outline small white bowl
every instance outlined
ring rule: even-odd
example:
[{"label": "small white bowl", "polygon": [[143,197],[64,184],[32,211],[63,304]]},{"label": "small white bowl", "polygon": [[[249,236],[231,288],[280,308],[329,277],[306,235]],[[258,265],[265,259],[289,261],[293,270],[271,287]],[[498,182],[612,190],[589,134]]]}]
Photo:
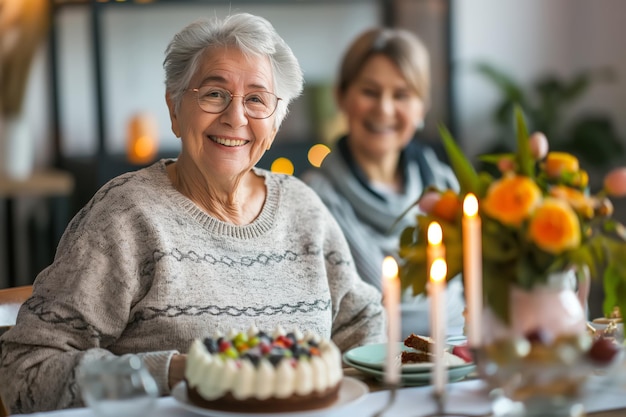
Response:
[{"label": "small white bowl", "polygon": [[[590,324],[597,332],[603,332],[608,326],[611,321],[615,321],[617,319],[610,319],[602,317],[603,318],[597,318],[593,320]],[[615,335],[611,335],[611,337],[615,337],[616,340],[620,342],[624,340],[624,323],[619,318],[616,324],[616,330]]]}]

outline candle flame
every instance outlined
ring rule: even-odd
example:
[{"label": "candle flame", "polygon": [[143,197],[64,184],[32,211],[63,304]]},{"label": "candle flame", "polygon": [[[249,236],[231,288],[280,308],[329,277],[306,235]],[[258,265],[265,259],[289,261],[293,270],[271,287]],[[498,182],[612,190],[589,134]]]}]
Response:
[{"label": "candle flame", "polygon": [[387,279],[393,279],[397,277],[398,271],[398,267],[397,263],[393,257],[389,256],[387,256],[384,260],[382,266],[383,272],[383,276]]},{"label": "candle flame", "polygon": [[447,274],[447,266],[446,261],[442,258],[436,258],[433,262],[431,266],[430,273],[430,280],[438,282],[444,280]]},{"label": "candle flame", "polygon": [[477,199],[475,195],[471,193],[468,193],[465,198],[463,204],[463,209],[465,216],[472,217],[476,216],[478,211],[478,203]]},{"label": "candle flame", "polygon": [[428,243],[432,245],[440,245],[442,242],[442,229],[438,222],[433,222],[429,224],[429,225],[427,233],[428,239]]}]

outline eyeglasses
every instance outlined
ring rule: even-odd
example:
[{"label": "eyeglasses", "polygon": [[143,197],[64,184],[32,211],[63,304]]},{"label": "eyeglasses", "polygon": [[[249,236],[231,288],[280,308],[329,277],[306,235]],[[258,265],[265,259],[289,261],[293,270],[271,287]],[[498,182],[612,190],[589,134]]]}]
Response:
[{"label": "eyeglasses", "polygon": [[275,111],[280,99],[275,94],[265,91],[256,91],[243,95],[236,95],[225,89],[212,86],[203,86],[199,88],[189,89],[196,93],[197,101],[200,108],[205,112],[213,114],[217,114],[226,110],[235,97],[242,97],[244,109],[247,116],[256,119],[264,119],[270,117]]}]

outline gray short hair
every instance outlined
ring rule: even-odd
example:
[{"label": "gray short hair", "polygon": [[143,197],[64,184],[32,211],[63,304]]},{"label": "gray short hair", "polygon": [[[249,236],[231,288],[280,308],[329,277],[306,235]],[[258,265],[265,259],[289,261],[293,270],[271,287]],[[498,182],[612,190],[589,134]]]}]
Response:
[{"label": "gray short hair", "polygon": [[275,86],[275,94],[281,98],[276,111],[275,126],[279,127],[287,113],[290,102],[301,94],[303,87],[303,75],[299,64],[291,49],[279,35],[269,21],[261,17],[246,13],[231,15],[223,19],[199,20],[188,25],[175,35],[166,48],[164,63],[166,89],[178,110],[184,93],[190,87],[189,83],[197,69],[202,55],[208,48],[230,46],[235,46],[245,54],[253,56],[267,56],[271,64]]}]

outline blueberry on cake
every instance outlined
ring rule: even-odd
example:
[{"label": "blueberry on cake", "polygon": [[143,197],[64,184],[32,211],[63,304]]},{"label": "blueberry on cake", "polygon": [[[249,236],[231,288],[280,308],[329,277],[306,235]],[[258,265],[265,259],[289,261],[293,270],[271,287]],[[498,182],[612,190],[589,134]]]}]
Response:
[{"label": "blueberry on cake", "polygon": [[189,400],[194,404],[208,409],[239,412],[279,412],[307,410],[326,407],[336,401],[343,375],[340,351],[333,342],[311,334],[304,336],[298,331],[286,333],[278,327],[271,335],[252,327],[247,333],[233,331],[227,336],[218,336],[194,341],[188,354],[185,375]]}]

